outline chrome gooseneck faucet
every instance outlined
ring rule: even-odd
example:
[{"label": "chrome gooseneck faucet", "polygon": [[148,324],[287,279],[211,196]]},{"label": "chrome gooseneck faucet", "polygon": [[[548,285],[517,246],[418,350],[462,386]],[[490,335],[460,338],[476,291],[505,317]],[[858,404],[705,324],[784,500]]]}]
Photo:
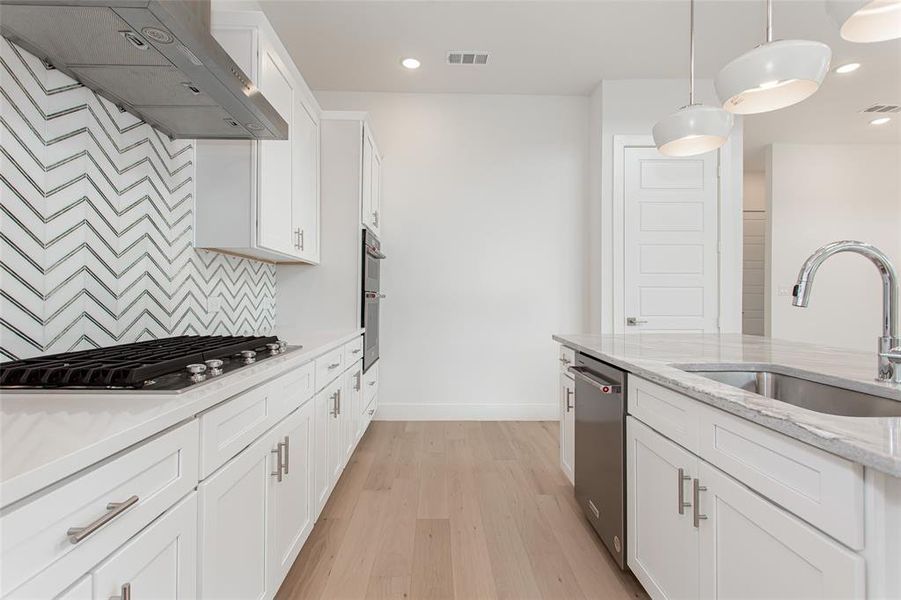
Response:
[{"label": "chrome gooseneck faucet", "polygon": [[840,252],[851,252],[863,255],[871,261],[878,269],[882,278],[883,298],[882,333],[878,341],[878,373],[877,377],[878,381],[901,383],[901,338],[899,338],[899,299],[901,295],[897,273],[889,258],[875,246],[857,241],[846,240],[833,242],[822,247],[815,252],[806,260],[799,273],[797,282],[793,290],[793,305],[799,307],[807,307],[815,275],[820,266],[830,257]]}]

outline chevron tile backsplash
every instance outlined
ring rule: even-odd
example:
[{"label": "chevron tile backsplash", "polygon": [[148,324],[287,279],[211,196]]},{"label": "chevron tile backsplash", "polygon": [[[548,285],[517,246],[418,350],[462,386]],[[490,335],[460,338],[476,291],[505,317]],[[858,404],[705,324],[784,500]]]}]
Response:
[{"label": "chevron tile backsplash", "polygon": [[[276,273],[273,265],[193,249],[193,147],[189,141],[173,141],[127,113],[120,113],[113,105],[57,71],[46,69],[40,60],[2,38],[0,47],[2,107],[0,116],[0,360],[190,333],[240,334],[269,332],[274,324]],[[222,304],[218,310],[208,310],[217,300]]]}]

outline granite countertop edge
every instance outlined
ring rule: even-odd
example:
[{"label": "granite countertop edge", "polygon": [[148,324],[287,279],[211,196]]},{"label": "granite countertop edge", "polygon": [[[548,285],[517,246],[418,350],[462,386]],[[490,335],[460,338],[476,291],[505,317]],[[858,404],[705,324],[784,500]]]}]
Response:
[{"label": "granite countertop edge", "polygon": [[[632,357],[586,345],[576,340],[577,335],[554,334],[553,340],[573,349],[716,408],[720,409],[851,461],[896,477],[901,477],[901,447],[892,452],[879,448],[880,441],[864,434],[849,434],[847,424],[860,418],[822,414],[773,400],[724,384],[716,382],[674,366],[712,364],[710,360],[656,360]],[[867,392],[875,388],[857,380],[816,372],[808,368],[800,368],[780,362],[724,360],[715,363],[747,366],[775,364],[788,373],[794,372],[802,376],[815,375],[819,381]],[[872,418],[873,423],[879,422],[901,428],[901,417],[895,418]],[[897,389],[882,394],[901,397],[901,387]]]}]

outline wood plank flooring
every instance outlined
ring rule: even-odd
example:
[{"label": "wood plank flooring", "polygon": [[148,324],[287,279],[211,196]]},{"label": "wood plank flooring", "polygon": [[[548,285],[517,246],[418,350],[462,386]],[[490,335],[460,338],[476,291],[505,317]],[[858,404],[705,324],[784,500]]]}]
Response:
[{"label": "wood plank flooring", "polygon": [[367,598],[462,599],[490,598],[505,599],[648,598],[632,575],[621,573],[580,512],[571,487],[558,467],[558,424],[554,422],[393,422],[373,421],[346,468],[304,548],[277,594],[277,599],[363,599]]}]

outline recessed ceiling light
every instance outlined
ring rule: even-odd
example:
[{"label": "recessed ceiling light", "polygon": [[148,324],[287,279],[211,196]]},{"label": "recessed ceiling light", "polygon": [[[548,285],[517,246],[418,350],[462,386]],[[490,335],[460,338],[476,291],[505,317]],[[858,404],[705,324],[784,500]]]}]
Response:
[{"label": "recessed ceiling light", "polygon": [[853,72],[860,68],[860,63],[852,62],[839,66],[835,68],[835,72],[839,74],[845,74]]},{"label": "recessed ceiling light", "polygon": [[404,58],[401,62],[402,66],[408,69],[413,70],[418,68],[421,66],[421,62],[415,58],[410,57]]},{"label": "recessed ceiling light", "polygon": [[887,123],[892,120],[891,119],[890,117],[880,117],[870,121],[871,126],[872,125],[882,125]]}]

